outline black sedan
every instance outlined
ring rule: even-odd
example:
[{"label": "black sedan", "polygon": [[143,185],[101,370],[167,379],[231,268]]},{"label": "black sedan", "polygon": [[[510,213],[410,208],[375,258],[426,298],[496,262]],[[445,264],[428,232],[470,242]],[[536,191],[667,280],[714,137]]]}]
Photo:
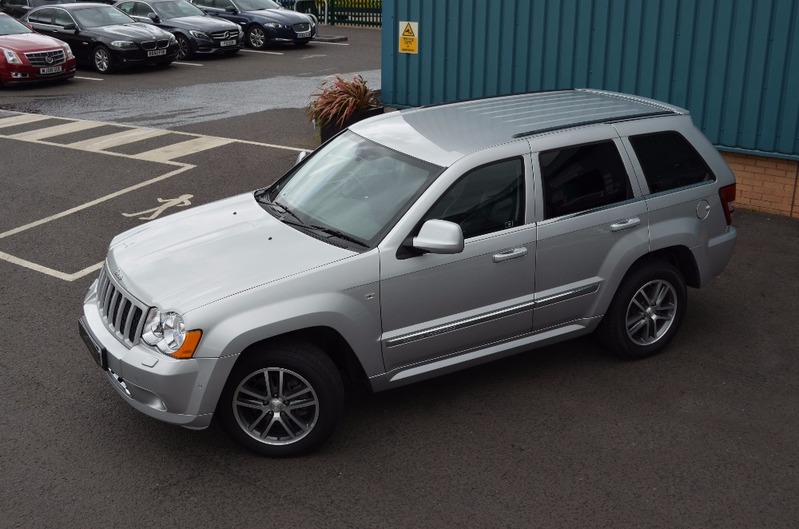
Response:
[{"label": "black sedan", "polygon": [[130,17],[113,6],[96,3],[75,3],[42,7],[31,10],[22,20],[38,32],[56,37],[68,43],[79,63],[91,65],[99,72],[108,73],[121,66],[146,63],[151,64],[168,65],[178,57],[178,43],[172,34],[153,25],[140,23]]},{"label": "black sedan", "polygon": [[311,15],[303,14],[283,8],[273,0],[191,0],[194,4],[210,14],[239,24],[245,31],[247,45],[260,50],[270,44],[283,43],[292,43],[298,46],[304,46],[317,35],[317,20]]},{"label": "black sedan", "polygon": [[114,5],[119,9],[138,21],[153,24],[174,34],[179,46],[179,58],[183,59],[198,54],[214,54],[219,53],[232,54],[238,52],[243,45],[243,32],[236,23],[210,16],[200,9],[184,0],[122,0]]}]

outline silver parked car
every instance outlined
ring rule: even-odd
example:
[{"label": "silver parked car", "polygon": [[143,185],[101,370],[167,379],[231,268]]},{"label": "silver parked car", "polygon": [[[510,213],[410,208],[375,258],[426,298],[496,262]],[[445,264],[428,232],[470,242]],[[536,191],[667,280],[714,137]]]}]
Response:
[{"label": "silver parked car", "polygon": [[316,150],[269,187],[150,222],[113,238],[103,269],[85,298],[80,331],[97,363],[124,401],[151,417],[192,428],[205,428],[216,415],[231,436],[252,450],[277,457],[315,449],[331,435],[342,413],[343,375],[366,381],[373,391],[385,390],[595,331],[608,349],[626,358],[644,358],[663,349],[678,330],[687,305],[686,286],[704,287],[730,260],[737,234],[731,222],[735,178],[717,151],[693,125],[687,111],[663,103],[624,94],[587,90],[569,90],[492,98],[396,112],[360,122]]}]

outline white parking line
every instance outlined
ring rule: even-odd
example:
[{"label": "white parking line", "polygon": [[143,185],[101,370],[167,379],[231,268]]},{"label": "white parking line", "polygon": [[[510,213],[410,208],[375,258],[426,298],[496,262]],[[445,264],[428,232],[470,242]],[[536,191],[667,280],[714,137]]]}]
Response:
[{"label": "white parking line", "polygon": [[99,127],[105,125],[100,122],[82,121],[58,125],[11,135],[8,138],[31,141],[40,140],[57,136]]},{"label": "white parking line", "polygon": [[192,139],[133,155],[131,157],[138,159],[156,162],[166,162],[176,158],[193,154],[231,143],[235,140],[230,139],[207,137],[198,137]]},{"label": "white parking line", "polygon": [[245,49],[240,50],[243,52],[250,53],[264,54],[275,55],[284,55],[284,53],[280,52],[273,52],[257,50]]},{"label": "white parking line", "polygon": [[0,118],[0,128],[9,127],[50,119],[52,117],[36,114],[22,114],[8,117]]},{"label": "white parking line", "polygon": [[203,67],[204,65],[205,64],[187,62],[177,61],[176,61],[171,64],[175,65],[188,66]]},{"label": "white parking line", "polygon": [[342,46],[347,46],[351,45],[349,43],[341,42],[330,42],[313,40],[312,43],[315,44],[335,45]]},{"label": "white parking line", "polygon": [[104,81],[104,79],[102,78],[98,78],[79,76],[75,76],[74,79],[86,80],[93,81]]}]

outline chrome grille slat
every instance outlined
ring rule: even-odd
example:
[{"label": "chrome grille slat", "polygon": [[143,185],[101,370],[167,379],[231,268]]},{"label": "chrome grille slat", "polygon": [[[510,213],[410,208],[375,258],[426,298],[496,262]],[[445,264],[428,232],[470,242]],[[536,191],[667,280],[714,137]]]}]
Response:
[{"label": "chrome grille slat", "polygon": [[145,320],[144,316],[148,308],[130,295],[119,285],[112,280],[108,271],[104,266],[98,279],[97,302],[99,312],[107,329],[115,335],[117,339],[128,347],[135,345],[139,342]]},{"label": "chrome grille slat", "polygon": [[[65,52],[61,49],[53,50],[38,52],[32,52],[24,54],[32,66],[39,67],[43,67],[54,66],[62,64],[65,62]],[[48,57],[50,58],[48,63]]]},{"label": "chrome grille slat", "polygon": [[297,23],[292,26],[295,32],[302,32],[309,31],[310,29],[310,23]]},{"label": "chrome grille slat", "polygon": [[210,33],[210,36],[215,40],[228,40],[232,39],[237,40],[239,36],[239,32],[236,30],[229,30],[227,31],[222,31]]}]

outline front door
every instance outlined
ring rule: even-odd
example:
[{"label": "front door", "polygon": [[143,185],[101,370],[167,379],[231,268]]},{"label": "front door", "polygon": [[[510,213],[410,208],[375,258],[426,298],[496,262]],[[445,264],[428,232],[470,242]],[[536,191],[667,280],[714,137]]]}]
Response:
[{"label": "front door", "polygon": [[[529,153],[514,151],[512,156],[468,169],[459,177],[451,175],[452,169],[439,178],[451,179],[452,183],[419,220],[417,226],[430,219],[443,219],[459,224],[464,234],[465,244],[462,253],[450,255],[404,255],[400,252],[381,251],[381,298],[384,362],[387,371],[441,357],[463,353],[483,347],[488,344],[528,333],[532,327],[536,226],[527,223],[528,195],[532,180]],[[524,148],[516,144],[515,151]]]}]

